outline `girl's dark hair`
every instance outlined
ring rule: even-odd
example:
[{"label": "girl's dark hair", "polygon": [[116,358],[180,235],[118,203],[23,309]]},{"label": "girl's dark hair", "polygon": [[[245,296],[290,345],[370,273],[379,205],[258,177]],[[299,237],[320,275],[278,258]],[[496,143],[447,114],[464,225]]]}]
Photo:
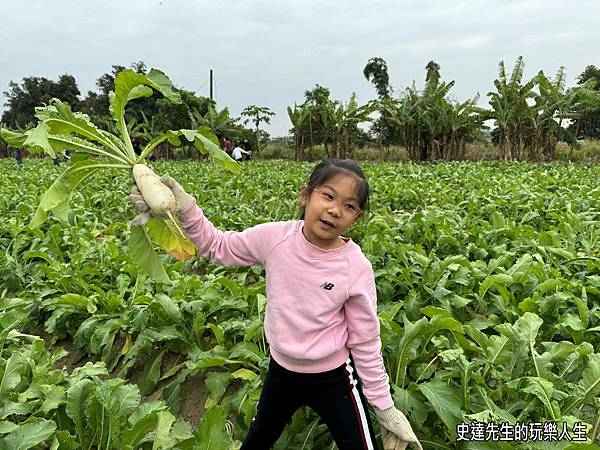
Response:
[{"label": "girl's dark hair", "polygon": [[[354,175],[357,179],[359,207],[362,211],[368,211],[369,205],[369,185],[365,178],[363,171],[355,161],[350,159],[341,160],[337,159],[331,160],[322,160],[313,170],[307,184],[308,196],[316,188],[325,184],[338,175]],[[305,217],[305,208],[303,207],[300,218],[302,221]]]}]

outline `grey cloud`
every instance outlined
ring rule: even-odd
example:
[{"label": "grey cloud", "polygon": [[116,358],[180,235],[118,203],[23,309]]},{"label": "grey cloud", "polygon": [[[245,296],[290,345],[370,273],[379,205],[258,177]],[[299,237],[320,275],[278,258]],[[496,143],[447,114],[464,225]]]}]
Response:
[{"label": "grey cloud", "polygon": [[318,83],[329,87],[334,98],[346,101],[354,90],[360,102],[375,97],[374,88],[362,77],[362,68],[371,56],[380,56],[387,61],[393,86],[398,94],[414,80],[422,87],[427,62],[433,58],[441,65],[443,78],[457,80],[452,95],[460,101],[481,93],[480,104],[487,104],[485,94],[492,89],[499,59],[503,59],[510,71],[518,54],[525,57],[527,77],[542,69],[552,75],[561,64],[567,67],[570,84],[588,64],[598,64],[594,44],[600,36],[600,12],[594,0],[580,0],[576,6],[561,0],[460,0],[404,1],[378,0],[366,2],[301,0],[279,1],[255,0],[143,0],[33,1],[3,0],[0,4],[0,17],[4,18],[0,32],[0,91],[5,90],[10,80],[19,81],[25,76],[33,75],[54,78],[65,72],[75,75],[82,93],[94,88],[95,79],[109,70],[112,64],[126,65],[139,60],[165,71],[177,85],[208,95],[208,68],[215,69],[219,107],[229,106],[236,115],[248,104],[269,105],[277,114],[269,129],[274,136],[286,133],[289,127],[285,107],[302,101],[304,91]]}]

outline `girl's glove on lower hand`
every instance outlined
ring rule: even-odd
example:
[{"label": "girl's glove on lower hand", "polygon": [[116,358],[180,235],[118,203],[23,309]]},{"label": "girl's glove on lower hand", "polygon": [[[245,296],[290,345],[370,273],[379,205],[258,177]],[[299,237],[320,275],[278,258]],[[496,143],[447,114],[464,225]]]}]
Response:
[{"label": "girl's glove on lower hand", "polygon": [[382,439],[385,450],[404,450],[410,442],[419,450],[423,450],[421,445],[408,420],[402,412],[393,406],[385,410],[379,410],[375,407],[374,412],[380,423],[382,431]]},{"label": "girl's glove on lower hand", "polygon": [[[176,214],[179,214],[185,211],[195,204],[195,199],[185,191],[179,183],[171,177],[165,175],[160,178],[161,182],[171,189],[176,201]],[[149,207],[145,201],[137,185],[134,185],[129,195],[129,199],[135,206],[139,214],[132,220],[131,225],[138,226],[146,224],[154,217]]]}]

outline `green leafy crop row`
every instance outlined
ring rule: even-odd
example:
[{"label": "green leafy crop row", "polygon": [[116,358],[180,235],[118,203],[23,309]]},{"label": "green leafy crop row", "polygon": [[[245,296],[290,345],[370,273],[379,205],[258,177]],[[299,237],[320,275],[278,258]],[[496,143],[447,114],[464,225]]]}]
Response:
[{"label": "green leafy crop row", "polygon": [[[383,353],[397,406],[405,411],[425,448],[500,449],[535,449],[594,448],[600,437],[600,194],[597,166],[508,164],[495,162],[415,165],[364,165],[372,188],[372,211],[349,232],[373,264],[377,281]],[[28,160],[19,171],[11,161],[0,161],[2,181],[0,201],[0,317],[23,316],[12,333],[43,333],[55,342],[72,342],[75,361],[92,361],[105,372],[87,378],[90,389],[102,383],[106,399],[126,388],[138,403],[161,387],[156,416],[178,415],[190,378],[200,376],[206,393],[204,419],[195,431],[187,425],[183,436],[171,421],[163,439],[181,439],[182,444],[210,439],[212,448],[235,448],[244,436],[254,412],[268,360],[268,348],[263,336],[264,280],[262,268],[222,268],[197,257],[182,263],[165,254],[160,257],[172,283],[157,283],[138,272],[127,251],[133,207],[124,200],[131,181],[119,172],[98,174],[93,186],[111,185],[106,191],[84,186],[71,200],[69,215],[62,222],[52,217],[36,231],[27,228],[41,194],[61,170],[42,160]],[[152,169],[175,177],[196,198],[214,224],[222,229],[239,230],[266,221],[298,218],[299,190],[313,166],[279,162],[250,162],[237,177],[199,162],[156,162]],[[588,442],[465,442],[459,439],[459,424],[473,422],[513,423],[550,422],[583,425]],[[73,424],[38,414],[53,389],[50,385],[32,410],[19,410],[0,418],[13,424],[0,427],[0,442],[26,423],[46,430],[48,446],[67,432],[74,439],[83,439]],[[276,448],[332,448],[331,437],[313,413],[304,410],[295,415]],[[25,351],[12,344],[4,350],[0,373],[6,373],[7,361]],[[121,433],[101,443],[102,448],[120,448]],[[75,371],[55,385],[69,391]],[[13,393],[15,405],[32,401]],[[138,385],[123,384],[110,378],[120,377]]]}]

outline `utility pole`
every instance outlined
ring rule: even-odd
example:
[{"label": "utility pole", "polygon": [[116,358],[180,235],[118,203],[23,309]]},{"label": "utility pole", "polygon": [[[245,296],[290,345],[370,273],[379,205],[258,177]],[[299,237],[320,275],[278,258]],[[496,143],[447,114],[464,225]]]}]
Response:
[{"label": "utility pole", "polygon": [[213,71],[214,70],[210,69],[209,84],[210,82],[210,99],[212,102],[213,98]]}]

